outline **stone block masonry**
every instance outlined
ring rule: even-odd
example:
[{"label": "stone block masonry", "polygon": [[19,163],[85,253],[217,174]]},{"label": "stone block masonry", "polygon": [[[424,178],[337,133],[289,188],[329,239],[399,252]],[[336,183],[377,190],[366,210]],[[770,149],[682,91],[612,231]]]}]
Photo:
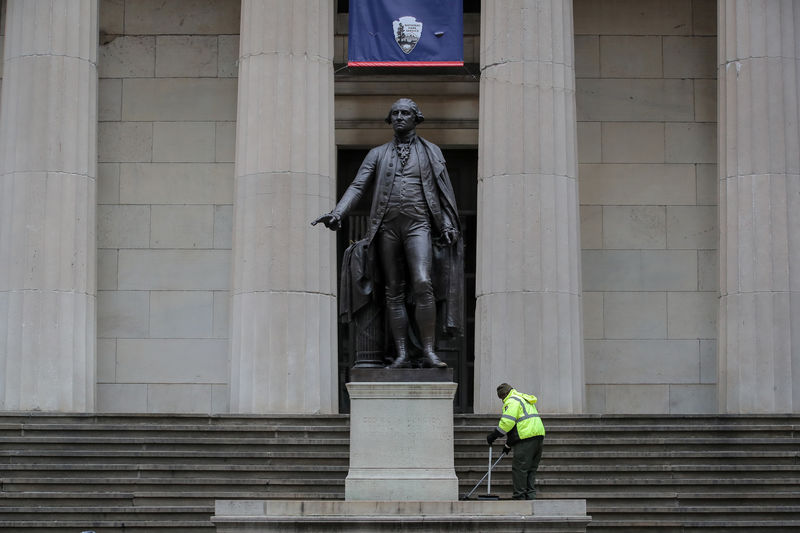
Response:
[{"label": "stone block masonry", "polygon": [[582,248],[583,315],[588,413],[699,413],[716,412],[716,328],[718,236],[716,170],[716,3],[712,0],[660,0],[604,2],[581,0],[575,2],[576,73]]},{"label": "stone block masonry", "polygon": [[235,133],[240,0],[162,2],[109,0],[100,2],[99,92],[98,281],[98,411],[201,413],[228,412],[228,341]]}]

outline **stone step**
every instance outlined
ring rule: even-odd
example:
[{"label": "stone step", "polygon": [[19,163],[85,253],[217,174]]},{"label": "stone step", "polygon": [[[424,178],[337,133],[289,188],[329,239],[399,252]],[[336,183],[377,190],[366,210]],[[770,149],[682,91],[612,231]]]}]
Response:
[{"label": "stone step", "polygon": [[214,505],[214,501],[218,499],[268,499],[291,500],[344,500],[344,486],[342,485],[338,491],[321,492],[309,489],[294,491],[269,492],[248,490],[243,490],[233,495],[229,492],[211,489],[191,491],[172,490],[138,491],[134,492],[134,502],[138,505],[168,504],[173,505]]},{"label": "stone step", "polygon": [[323,461],[330,465],[348,465],[350,452],[326,450],[324,456],[314,451],[216,451],[212,448],[203,450],[151,450],[147,449],[97,450],[78,449],[15,450],[0,450],[0,463],[10,464],[34,459],[38,462],[62,463],[66,461],[76,464],[96,462],[100,459],[104,462],[139,464],[144,462],[157,463],[191,462],[196,464],[218,463],[221,459],[231,464],[281,464],[316,465]]},{"label": "stone step", "polygon": [[[116,424],[28,424],[18,425],[0,424],[0,438],[45,436],[62,437],[105,437],[122,435],[127,438],[145,437],[151,440],[155,434],[161,438],[182,438],[191,437],[212,438],[223,435],[233,438],[348,438],[349,430],[348,426],[278,425],[216,425],[212,426],[196,425],[169,425],[147,426],[136,424],[131,426]],[[574,438],[604,440],[618,438],[690,438],[697,433],[701,433],[708,439],[752,438],[757,437],[761,439],[792,438],[800,430],[800,426],[779,426],[766,425],[741,428],[734,426],[724,426],[703,428],[676,426],[621,426],[587,427],[575,426],[548,428],[547,437],[557,439],[570,436]],[[483,427],[456,427],[454,433],[457,439],[482,441],[496,424]]]},{"label": "stone step", "polygon": [[119,506],[97,505],[75,506],[46,506],[34,505],[28,506],[0,507],[0,521],[11,521],[20,520],[33,521],[40,520],[45,513],[49,520],[67,520],[84,519],[89,515],[93,520],[116,521],[124,522],[160,520],[205,521],[214,511],[213,505],[195,506],[168,506],[164,505],[150,506]]},{"label": "stone step", "polygon": [[[37,478],[2,478],[2,491],[40,492],[67,491],[110,492],[139,491],[178,490],[184,492],[223,491],[228,493],[240,491],[269,493],[300,492],[311,489],[315,492],[343,492],[344,479],[251,478],[243,479],[211,478],[206,477],[182,478],[156,477],[140,478],[92,477],[81,478],[67,477],[41,477]],[[643,487],[658,486],[661,490],[699,489],[708,490],[711,486],[720,493],[732,494],[744,487],[753,492],[761,490],[770,492],[795,490],[800,484],[800,478],[731,478],[722,483],[713,477],[655,478],[635,478],[625,479],[604,477],[554,478],[542,476],[537,479],[537,484],[544,492],[552,488],[561,491],[569,487],[582,487],[600,494],[604,491],[636,491]],[[492,479],[492,488],[498,491],[510,491],[511,481],[509,472],[498,472]],[[474,479],[460,478],[460,487],[469,488],[481,478],[476,475]]]},{"label": "stone step", "polygon": [[293,479],[257,478],[237,479],[200,477],[182,478],[160,477],[138,478],[97,477],[74,478],[70,477],[21,478],[0,478],[0,485],[3,491],[47,492],[60,491],[77,491],[84,490],[92,492],[104,491],[121,492],[128,490],[144,491],[177,490],[185,492],[214,490],[228,493],[229,497],[238,492],[261,492],[266,493],[299,492],[312,487],[315,492],[343,492],[344,478],[336,479]]},{"label": "stone step", "polygon": [[349,452],[349,439],[273,438],[254,438],[250,439],[224,438],[159,438],[91,437],[0,437],[0,452],[13,452],[23,448],[27,450],[71,450],[75,449],[104,451],[115,450],[127,450],[172,451],[176,450],[195,451],[211,450],[228,453],[255,449],[259,451],[307,451],[319,453],[338,452]]},{"label": "stone step", "polygon": [[[800,414],[758,414],[752,415],[724,414],[553,414],[543,412],[541,416],[553,425],[591,424],[597,426],[621,424],[628,425],[675,425],[704,427],[713,424],[726,424],[748,426],[768,423],[788,425],[793,424],[800,425]],[[496,422],[501,410],[500,401],[497,405],[497,413],[483,414],[467,413],[454,415],[454,426],[470,426]]]},{"label": "stone step", "polygon": [[[744,473],[751,475],[758,473],[780,474],[786,477],[800,478],[800,464],[784,465],[749,465],[729,464],[713,465],[673,464],[651,465],[628,465],[624,464],[612,465],[553,465],[542,460],[538,472],[546,477],[558,474],[566,474],[570,475],[575,473],[590,474],[611,474],[618,476],[629,474],[638,474],[642,477],[661,478],[665,474],[671,474],[684,475],[688,473],[699,475],[705,473],[716,476],[725,472],[739,477]],[[488,465],[483,467],[471,466],[459,468],[458,472],[468,474],[472,472],[485,472]],[[492,471],[511,472],[510,458],[505,465],[501,462]]]},{"label": "stone step", "polygon": [[[769,491],[786,490],[791,491],[800,486],[800,478],[738,478],[726,479],[724,483],[720,483],[720,480],[706,477],[702,478],[691,477],[681,478],[666,478],[655,480],[644,478],[622,479],[606,479],[566,478],[552,479],[544,478],[540,481],[537,475],[537,484],[560,486],[583,486],[595,488],[627,486],[633,487],[640,486],[651,486],[656,481],[659,488],[695,486],[712,486],[721,493],[729,493],[741,487],[747,487],[752,490],[756,490],[762,487]],[[493,476],[493,487],[495,484],[495,476]]]},{"label": "stone step", "polygon": [[[726,486],[724,490],[717,489],[717,485],[711,483],[703,485],[669,484],[662,484],[643,483],[632,485],[610,483],[606,484],[580,483],[578,479],[570,483],[539,483],[537,478],[537,496],[546,499],[585,499],[589,501],[608,501],[622,499],[646,499],[654,490],[679,493],[683,491],[692,492],[708,492],[717,491],[718,499],[730,501],[740,504],[744,502],[745,496],[738,496],[743,494],[752,499],[759,497],[761,501],[768,503],[776,493],[790,493],[797,497],[800,493],[795,486],[767,485],[750,485],[744,483],[733,486]],[[492,476],[492,492],[504,497],[511,497],[511,481]],[[459,482],[460,490],[470,490],[477,482],[476,478],[473,482]],[[476,494],[486,491],[486,481],[476,490]],[[775,503],[786,502],[786,498],[778,498]]]},{"label": "stone step", "polygon": [[[168,414],[68,413],[19,411],[2,413],[2,423],[8,424],[37,423],[108,423],[154,425],[190,424],[221,425],[271,424],[290,425],[306,422],[312,425],[349,425],[349,414],[217,414],[213,415],[199,414]],[[748,426],[768,424],[800,425],[800,414],[790,414],[726,415],[722,414],[674,415],[664,414],[602,414],[552,414],[542,413],[543,418],[549,420],[552,426],[592,424],[595,428],[607,425],[670,425],[706,427],[712,424],[724,424],[740,426]],[[454,414],[454,427],[496,423],[500,412],[499,402],[496,414]]]},{"label": "stone step", "polygon": [[148,533],[163,533],[167,531],[171,533],[194,533],[198,531],[207,531],[211,533],[215,530],[210,520],[143,520],[139,521],[95,520],[43,520],[7,520],[0,521],[0,531],[5,531],[31,533],[78,533],[89,530],[98,533],[120,533],[125,532]]},{"label": "stone step", "polygon": [[645,531],[651,533],[729,533],[733,532],[750,533],[756,532],[795,533],[800,530],[800,520],[760,520],[756,521],[715,520],[662,520],[654,517],[653,519],[639,519],[606,521],[599,523],[592,522],[586,530],[595,533],[641,533]]},{"label": "stone step", "polygon": [[[775,426],[751,427],[747,429],[733,427],[700,429],[695,427],[638,427],[620,426],[597,428],[585,427],[552,428],[547,426],[546,435],[548,439],[569,437],[580,438],[591,438],[599,440],[618,438],[622,437],[627,438],[684,438],[691,437],[696,434],[701,434],[706,438],[720,439],[757,437],[762,439],[783,438],[792,438],[800,428],[791,428]],[[481,441],[494,429],[496,425],[470,429],[463,428],[454,432],[455,436],[464,440],[475,439]]]},{"label": "stone step", "polygon": [[[0,464],[11,464],[35,459],[36,463],[49,462],[62,463],[68,461],[74,463],[103,461],[108,463],[115,462],[138,464],[145,461],[153,463],[182,461],[202,464],[224,459],[244,465],[249,459],[260,464],[286,460],[295,461],[301,465],[310,459],[315,464],[349,462],[349,451],[329,451],[322,458],[317,452],[301,451],[216,451],[212,448],[204,450],[161,450],[135,449],[111,450],[57,449],[24,449],[0,450]],[[679,451],[663,448],[653,451],[641,451],[634,449],[619,451],[562,451],[546,442],[544,460],[553,464],[596,463],[606,463],[614,465],[624,462],[643,464],[654,461],[661,465],[665,461],[687,463],[693,462],[710,463],[735,461],[739,464],[750,461],[794,464],[800,460],[800,450],[769,450],[697,450]],[[479,464],[487,458],[485,443],[479,451],[456,451],[454,455],[457,464]],[[495,456],[500,450],[496,447]]]},{"label": "stone step", "polygon": [[[142,467],[146,470],[175,467],[184,470],[217,467],[261,467],[270,468],[277,472],[297,468],[301,471],[323,466],[345,471],[350,460],[346,452],[331,453],[324,457],[315,452],[225,453],[190,452],[184,453],[156,451],[120,451],[110,452],[98,451],[84,452],[55,450],[46,452],[35,452],[23,451],[10,456],[0,455],[0,473],[26,469],[26,465],[35,464],[38,470],[49,468],[89,468],[89,465],[102,464],[107,468],[118,467],[123,471]],[[797,465],[797,454],[791,451],[773,458],[774,453],[738,452],[729,456],[704,459],[704,455],[697,456],[683,453],[655,454],[618,453],[601,457],[576,455],[566,458],[559,458],[556,453],[546,448],[541,467],[542,472],[578,470],[595,471],[599,469],[640,468],[644,470],[673,465],[686,469],[693,467],[701,467],[705,470],[732,465],[744,469],[769,471]],[[457,454],[455,458],[456,472],[485,471],[487,458],[485,453]],[[504,468],[504,460],[497,468]]]},{"label": "stone step", "polygon": [[126,478],[163,477],[167,476],[174,478],[205,476],[233,478],[237,479],[267,474],[271,476],[279,476],[289,474],[297,478],[314,478],[327,477],[344,478],[348,470],[347,465],[266,465],[213,464],[201,465],[167,464],[66,464],[17,463],[13,464],[0,464],[0,479],[12,479],[25,476],[36,477],[51,477],[56,474],[73,478],[80,478],[96,476],[100,473],[112,473],[116,476]]},{"label": "stone step", "polygon": [[[738,483],[744,474],[748,483],[789,486],[800,481],[799,472],[785,473],[779,476],[760,473],[736,473],[722,472],[715,475],[711,473],[700,473],[692,471],[682,472],[660,472],[638,473],[634,471],[622,471],[582,473],[578,471],[564,472],[543,471],[540,467],[540,471],[537,477],[537,483],[541,485],[574,485],[579,482],[589,485],[607,485],[630,486],[653,485],[665,486],[694,484],[698,486],[706,486],[710,484],[727,483]],[[467,483],[476,482],[486,473],[486,468],[469,472],[457,471],[457,475]],[[503,484],[503,478],[508,478],[510,483],[511,472],[510,468],[495,468],[492,473],[493,484]]]},{"label": "stone step", "polygon": [[[605,491],[600,493],[579,488],[568,490],[541,486],[537,496],[542,499],[588,499],[590,505],[599,508],[606,506],[630,508],[632,512],[643,506],[691,506],[752,505],[754,500],[760,505],[796,505],[800,498],[800,489],[794,492],[780,491],[776,492],[764,491],[736,490],[726,495],[715,493],[684,493],[673,491],[656,491],[637,489],[633,491]],[[106,492],[20,492],[0,494],[0,505],[15,506],[44,505],[53,507],[83,505],[90,506],[117,505],[128,506],[133,505],[146,506],[156,504],[179,506],[212,506],[215,499],[231,498],[228,491],[183,491],[171,490],[167,491]],[[333,492],[323,493],[307,491],[300,492],[268,493],[253,491],[243,491],[235,495],[236,499],[299,499],[310,500],[343,498],[343,489],[340,493]],[[510,498],[510,483],[500,483],[497,487],[493,479],[492,493],[501,492],[505,498]],[[462,493],[474,486],[461,483],[460,488]],[[485,492],[485,483],[475,491],[474,496]]]},{"label": "stone step", "polygon": [[41,436],[65,438],[76,437],[96,437],[123,436],[127,438],[143,438],[152,439],[154,435],[163,438],[213,438],[221,436],[228,438],[288,438],[349,439],[349,426],[277,425],[216,425],[212,426],[196,425],[168,425],[146,426],[139,424],[128,426],[120,424],[25,424],[11,427],[7,424],[0,424],[0,437],[4,438]]},{"label": "stone step", "polygon": [[3,412],[1,423],[6,424],[44,423],[63,424],[91,424],[104,423],[130,426],[138,424],[143,426],[162,425],[166,426],[173,425],[190,424],[211,426],[224,425],[270,424],[277,425],[319,425],[348,427],[349,423],[349,414],[328,414],[324,415],[308,414],[260,414],[256,415],[224,414],[211,415],[199,414],[131,414],[97,413],[83,414],[77,413],[33,412],[22,412]]},{"label": "stone step", "polygon": [[83,491],[78,492],[70,491],[0,491],[0,507],[29,506],[33,505],[52,506],[87,506],[120,505],[129,506],[134,504],[134,494],[130,492],[117,492],[103,491],[99,492]]},{"label": "stone step", "polygon": [[[345,475],[326,478],[294,475],[264,477],[207,477],[203,478],[189,477],[150,477],[132,478],[118,477],[115,472],[113,477],[51,477],[3,478],[1,482],[5,491],[33,490],[46,492],[54,490],[48,487],[58,486],[63,490],[113,490],[117,492],[147,490],[156,490],[142,488],[148,485],[169,486],[171,490],[182,485],[188,490],[202,490],[196,486],[231,486],[243,488],[256,486],[258,491],[265,487],[274,491],[278,485],[293,485],[299,490],[320,491],[331,491],[343,485]],[[543,474],[537,477],[537,484],[545,490],[573,490],[577,487],[590,486],[594,490],[641,491],[642,487],[653,486],[675,491],[704,491],[719,483],[721,479],[692,477],[688,476],[677,478],[652,476],[608,479],[607,476],[571,478],[565,477],[555,477]],[[733,482],[738,486],[745,484],[755,485],[753,490],[768,492],[791,491],[798,478],[747,478],[740,483],[735,477],[730,477],[725,483]],[[510,487],[510,471],[493,472],[492,481],[493,487]],[[465,474],[457,472],[461,484],[465,487],[474,485],[486,473]],[[719,489],[722,494],[730,494],[724,489]]]},{"label": "stone step", "polygon": [[[144,463],[109,464],[105,463],[59,463],[21,462],[10,464],[0,464],[0,478],[9,478],[23,476],[47,476],[51,473],[56,472],[77,478],[94,476],[99,472],[113,472],[124,477],[163,476],[165,472],[171,477],[178,477],[220,474],[229,477],[236,478],[266,473],[277,475],[288,472],[304,478],[317,476],[342,477],[349,471],[347,465],[251,464],[219,464]],[[704,473],[715,476],[727,473],[738,477],[747,472],[751,476],[757,473],[767,473],[777,477],[796,477],[800,470],[800,464],[777,464],[755,465],[730,463],[720,464],[616,464],[612,465],[554,464],[549,461],[543,461],[538,472],[545,477],[577,473],[588,474],[614,474],[618,476],[631,474],[660,479],[664,474],[681,475],[692,473],[699,476]],[[485,473],[486,466],[475,465],[474,461],[468,464],[456,466],[456,472],[466,476],[476,473]],[[496,472],[510,472],[512,462],[510,458],[494,467]]]},{"label": "stone step", "polygon": [[571,463],[618,464],[622,461],[644,464],[654,461],[661,465],[666,460],[687,464],[697,462],[702,464],[727,463],[734,461],[738,464],[762,463],[771,464],[795,464],[800,456],[800,451],[794,450],[784,451],[767,449],[763,450],[707,450],[674,451],[666,449],[655,451],[640,451],[636,450],[616,451],[591,451],[567,452],[547,449],[546,459],[552,463]]},{"label": "stone step", "polygon": [[581,489],[563,490],[551,487],[544,487],[537,493],[538,497],[550,499],[587,499],[591,508],[616,507],[625,507],[632,510],[645,506],[687,507],[694,506],[726,506],[767,505],[796,506],[800,501],[800,488],[795,491],[767,491],[755,492],[745,489],[727,494],[721,494],[713,492],[692,492],[647,490],[639,489],[633,492],[629,491],[606,491],[601,494]]},{"label": "stone step", "polygon": [[707,504],[723,504],[740,503],[741,499],[748,500],[757,500],[768,501],[774,504],[786,505],[789,504],[796,505],[800,500],[800,486],[791,491],[778,491],[772,492],[767,490],[763,490],[758,492],[749,492],[745,490],[740,490],[732,493],[710,492],[692,492],[686,491],[677,493],[677,499],[680,504],[694,505]]},{"label": "stone step", "polygon": [[[713,445],[725,449],[729,448],[736,449],[743,445],[766,446],[792,445],[797,443],[797,437],[792,436],[772,437],[763,437],[757,434],[743,437],[721,437],[717,438],[706,436],[676,436],[670,435],[653,435],[646,437],[627,436],[623,437],[615,436],[604,438],[597,438],[593,436],[563,437],[556,437],[546,436],[545,441],[546,446],[559,446],[563,447],[576,446],[588,446],[597,448],[615,446],[652,446],[656,445],[684,449],[691,446],[704,446]],[[477,446],[485,448],[487,446],[485,438],[479,439],[465,439],[455,438],[455,446]]]},{"label": "stone step", "polygon": [[200,438],[194,437],[174,437],[154,436],[148,437],[106,436],[101,437],[85,436],[38,436],[0,437],[0,447],[7,449],[11,446],[17,446],[23,443],[33,446],[95,445],[112,446],[139,446],[143,445],[156,446],[160,445],[173,446],[195,446],[207,445],[216,447],[233,446],[240,447],[273,445],[278,446],[327,446],[334,449],[338,446],[349,447],[349,437],[343,438],[330,439],[316,436],[309,438],[291,434],[281,437],[245,438],[229,436],[212,437],[208,436]]},{"label": "stone step", "polygon": [[64,490],[60,491],[28,491],[0,492],[0,510],[7,507],[46,506],[50,507],[91,506],[173,506],[177,507],[198,506],[213,508],[215,499],[276,499],[327,500],[344,498],[344,491],[342,486],[339,492],[315,492],[311,490],[275,493],[271,492],[242,490],[234,495],[225,490],[207,490],[201,489],[188,491],[175,489],[155,491],[137,491],[129,492]]},{"label": "stone step", "polygon": [[[652,519],[656,515],[661,520],[707,520],[711,519],[744,520],[750,521],[759,520],[800,520],[800,505],[743,505],[721,506],[671,506],[653,505],[637,507],[635,511],[641,518]],[[631,519],[631,508],[627,506],[619,506],[615,507],[587,505],[587,513],[592,515],[594,521],[610,521]]]},{"label": "stone step", "polygon": [[[212,448],[216,451],[245,451],[257,446],[262,451],[287,451],[300,449],[310,451],[348,451],[350,438],[303,438],[290,433],[286,437],[242,438],[224,436],[218,437],[149,437],[105,436],[101,437],[85,436],[28,436],[0,437],[0,452],[17,450],[23,447],[27,449],[69,449],[79,446],[88,450],[130,449],[167,450],[179,449],[200,451],[205,448]],[[740,438],[675,437],[615,437],[604,439],[586,438],[546,438],[545,443],[548,450],[566,452],[590,449],[594,452],[605,451],[625,451],[635,447],[639,451],[655,451],[663,449],[673,452],[698,450],[704,451],[711,447],[720,451],[755,451],[766,448],[775,451],[797,451],[797,437],[760,438],[756,436]],[[485,439],[455,439],[454,443],[457,449],[479,453],[486,450]]]},{"label": "stone step", "polygon": [[[128,430],[158,431],[171,429],[228,427],[241,429],[271,427],[276,428],[306,426],[327,426],[331,428],[346,428],[350,424],[348,415],[143,415],[28,413],[4,413],[0,427],[12,429],[40,425],[53,425],[76,431],[90,426],[116,425]],[[549,432],[561,431],[603,433],[606,429],[632,431],[637,428],[648,431],[663,431],[684,432],[699,429],[706,431],[770,431],[772,427],[780,431],[797,431],[800,426],[800,416],[794,415],[553,415],[542,414]],[[497,423],[497,415],[481,415],[461,414],[454,417],[454,427],[457,434],[461,430],[471,432],[490,431]]]},{"label": "stone step", "polygon": [[[218,432],[241,433],[312,433],[329,432],[333,434],[349,431],[348,423],[334,424],[263,423],[259,422],[242,424],[238,423],[211,424],[203,423],[137,423],[113,423],[109,422],[73,423],[46,422],[16,423],[0,422],[0,435],[30,434],[40,432],[69,434],[102,433],[114,433],[119,432],[148,434],[157,433],[201,433],[206,435]],[[800,419],[798,424],[763,423],[746,425],[736,424],[715,424],[702,426],[678,424],[674,425],[658,424],[646,425],[616,424],[612,425],[580,424],[547,424],[547,435],[590,433],[599,436],[612,435],[616,433],[632,434],[667,433],[679,435],[700,431],[710,434],[763,434],[790,435],[800,429]],[[497,425],[497,418],[483,424],[467,425],[454,425],[455,434],[471,435],[490,431]]]}]

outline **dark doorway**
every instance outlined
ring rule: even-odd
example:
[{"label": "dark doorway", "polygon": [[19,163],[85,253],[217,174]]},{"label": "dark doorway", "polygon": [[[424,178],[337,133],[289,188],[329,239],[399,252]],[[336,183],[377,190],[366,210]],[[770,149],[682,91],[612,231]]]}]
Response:
[{"label": "dark doorway", "polygon": [[[465,251],[465,330],[463,338],[456,343],[450,342],[437,347],[439,356],[454,369],[454,379],[458,385],[454,405],[455,412],[468,413],[473,411],[475,307],[476,237],[477,205],[477,149],[444,149],[443,153],[447,163],[447,167],[455,192],[461,220]],[[365,194],[360,203],[343,222],[342,230],[337,233],[337,273],[340,273],[342,254],[349,243],[359,240],[366,232],[367,219],[372,195],[371,191]],[[348,325],[339,323],[338,340],[339,412],[346,413],[350,412],[349,399],[345,386],[355,359],[354,347]],[[368,151],[363,149],[339,149],[337,165],[337,201],[351,182]]]}]

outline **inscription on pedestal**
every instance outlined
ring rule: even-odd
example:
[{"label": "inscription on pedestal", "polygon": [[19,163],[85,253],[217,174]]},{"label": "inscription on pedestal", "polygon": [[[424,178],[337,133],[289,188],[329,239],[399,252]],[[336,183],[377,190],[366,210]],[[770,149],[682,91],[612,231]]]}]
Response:
[{"label": "inscription on pedestal", "polygon": [[405,423],[397,418],[386,416],[363,416],[362,423],[372,428],[375,435],[385,435],[393,438],[400,436],[405,439],[411,439],[424,438],[430,440],[437,440],[451,442],[441,431],[442,425],[449,422],[438,416],[429,416],[424,415],[418,416],[406,417]]}]

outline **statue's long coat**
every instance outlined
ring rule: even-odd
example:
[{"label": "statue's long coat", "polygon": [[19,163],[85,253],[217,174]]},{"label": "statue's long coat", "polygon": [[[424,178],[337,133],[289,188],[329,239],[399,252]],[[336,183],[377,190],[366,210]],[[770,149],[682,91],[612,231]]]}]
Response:
[{"label": "statue's long coat", "polygon": [[[442,153],[438,146],[418,136],[413,145],[417,151],[424,193],[431,215],[433,244],[433,286],[442,328],[452,334],[461,333],[463,325],[464,256],[463,241],[460,237],[461,229],[454,193]],[[340,294],[340,314],[346,319],[371,299],[382,300],[375,291],[383,292],[383,285],[376,281],[380,269],[373,268],[378,258],[371,245],[386,213],[389,198],[399,160],[392,141],[370,150],[353,180],[332,213],[344,217],[369,188],[374,185],[373,196],[367,231],[363,240],[349,248],[343,260],[342,283]],[[459,238],[454,245],[438,245],[437,240],[447,224],[459,230]]]}]

